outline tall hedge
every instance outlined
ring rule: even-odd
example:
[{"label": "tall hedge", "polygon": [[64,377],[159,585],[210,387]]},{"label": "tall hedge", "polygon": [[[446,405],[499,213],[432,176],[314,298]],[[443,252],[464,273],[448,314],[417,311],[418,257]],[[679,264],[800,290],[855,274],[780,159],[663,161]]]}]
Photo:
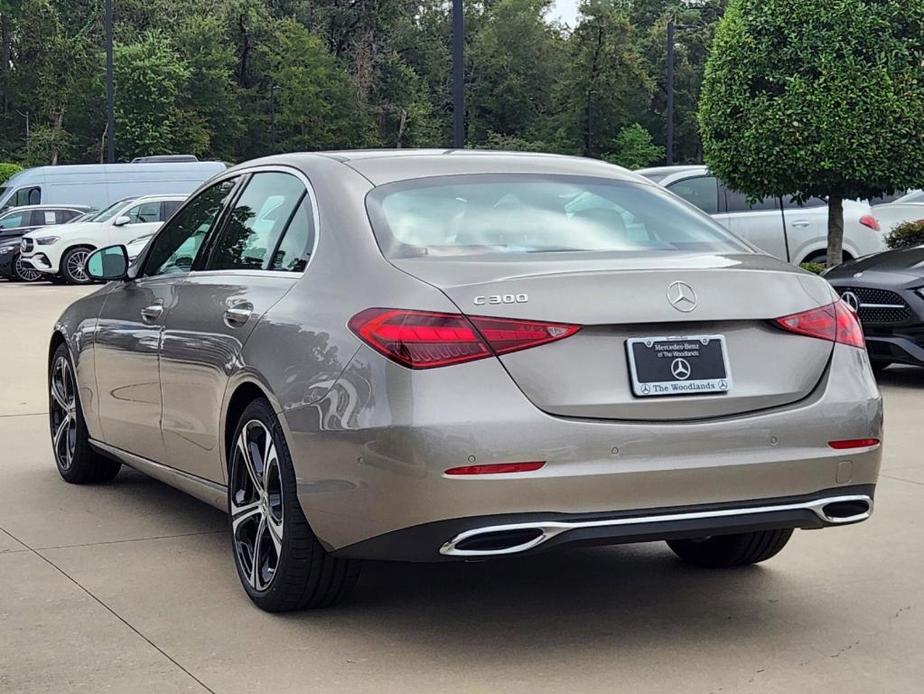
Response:
[{"label": "tall hedge", "polygon": [[841,263],[843,228],[842,199],[865,198],[924,185],[924,0],[732,0],[719,26],[706,68],[699,112],[706,161],[713,172],[729,186],[754,197],[773,195],[819,196],[829,198],[828,264]]},{"label": "tall hedge", "polygon": [[8,179],[23,169],[18,164],[0,162],[0,184],[2,184]]}]

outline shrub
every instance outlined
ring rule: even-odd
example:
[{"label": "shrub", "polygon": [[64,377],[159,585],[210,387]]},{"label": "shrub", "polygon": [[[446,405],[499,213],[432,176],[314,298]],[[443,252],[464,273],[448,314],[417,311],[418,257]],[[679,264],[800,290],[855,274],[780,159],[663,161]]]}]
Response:
[{"label": "shrub", "polygon": [[799,265],[802,269],[815,274],[820,274],[826,269],[826,265],[821,263],[813,262],[804,262]]},{"label": "shrub", "polygon": [[0,162],[0,184],[1,184],[17,173],[22,170],[22,167],[16,164]]},{"label": "shrub", "polygon": [[924,220],[918,220],[905,222],[894,227],[884,238],[886,244],[890,249],[908,248],[924,244]]}]

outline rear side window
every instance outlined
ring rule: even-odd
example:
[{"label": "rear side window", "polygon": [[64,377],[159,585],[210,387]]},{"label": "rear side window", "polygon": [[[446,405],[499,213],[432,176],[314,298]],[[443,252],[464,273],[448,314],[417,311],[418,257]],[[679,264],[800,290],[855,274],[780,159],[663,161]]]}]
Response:
[{"label": "rear side window", "polygon": [[161,202],[161,221],[165,221],[171,217],[181,203],[175,200]]},{"label": "rear side window", "polygon": [[726,206],[727,213],[752,212],[756,211],[775,210],[779,211],[779,199],[774,197],[769,197],[763,198],[752,204],[748,200],[747,196],[742,193],[721,186],[725,196]]},{"label": "rear side window", "polygon": [[312,211],[310,197],[305,193],[274,254],[269,270],[281,271],[302,272],[306,267],[314,246],[315,238],[314,217]]},{"label": "rear side window", "polygon": [[238,269],[250,269],[265,270],[275,263],[273,252],[301,201],[306,189],[299,179],[289,174],[274,172],[261,172],[253,175],[230,212],[217,240],[207,269],[219,270]]},{"label": "rear side window", "polygon": [[79,211],[73,210],[59,210],[55,211],[57,222],[59,224],[67,223],[81,214]]},{"label": "rear side window", "polygon": [[56,215],[54,210],[32,210],[30,226],[47,226],[56,224]]},{"label": "rear side window", "polygon": [[714,214],[718,212],[718,184],[716,178],[709,176],[699,176],[680,180],[666,185],[670,191],[684,199],[708,214]]},{"label": "rear side window", "polygon": [[379,245],[387,257],[452,256],[590,251],[594,252],[679,251],[746,252],[746,247],[706,216],[654,185],[590,177],[517,175],[465,175],[412,180],[378,187],[367,197],[367,207]]}]

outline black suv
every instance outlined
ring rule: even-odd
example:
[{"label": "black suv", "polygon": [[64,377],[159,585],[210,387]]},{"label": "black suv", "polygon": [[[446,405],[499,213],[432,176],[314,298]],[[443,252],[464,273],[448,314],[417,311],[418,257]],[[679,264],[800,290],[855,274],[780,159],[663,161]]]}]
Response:
[{"label": "black suv", "polygon": [[37,228],[69,223],[94,211],[91,207],[79,205],[30,205],[8,208],[0,214],[0,276],[10,280],[31,282],[42,278],[41,273],[31,267],[20,262],[20,236]]}]

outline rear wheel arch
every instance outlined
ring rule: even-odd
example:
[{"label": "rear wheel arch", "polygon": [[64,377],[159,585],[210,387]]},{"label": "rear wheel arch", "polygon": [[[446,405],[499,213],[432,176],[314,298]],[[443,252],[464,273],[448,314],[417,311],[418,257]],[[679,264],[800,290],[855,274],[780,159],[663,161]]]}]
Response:
[{"label": "rear wheel arch", "polygon": [[226,406],[223,421],[222,439],[224,447],[223,463],[227,471],[230,464],[230,452],[233,448],[233,438],[239,419],[248,405],[255,400],[262,399],[272,402],[272,400],[264,389],[253,381],[244,381],[236,386]]},{"label": "rear wheel arch", "polygon": [[48,360],[47,365],[50,370],[54,357],[59,345],[68,343],[63,333],[59,330],[55,330],[52,335],[49,343]]}]

